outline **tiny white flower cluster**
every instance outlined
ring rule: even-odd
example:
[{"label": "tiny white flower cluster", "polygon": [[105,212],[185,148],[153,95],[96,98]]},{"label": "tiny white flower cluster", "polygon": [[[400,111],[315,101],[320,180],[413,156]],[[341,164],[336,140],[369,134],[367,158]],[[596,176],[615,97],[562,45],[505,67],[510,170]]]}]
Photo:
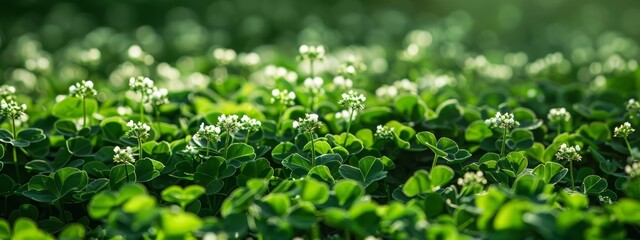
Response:
[{"label": "tiny white flower cluster", "polygon": [[316,129],[320,128],[323,124],[319,121],[318,116],[317,114],[305,114],[305,118],[300,118],[296,121],[293,122],[293,128],[296,129],[301,132],[308,133],[312,132]]},{"label": "tiny white flower cluster", "polygon": [[[190,155],[194,155],[198,154],[198,150],[194,147],[196,146],[191,145],[187,145],[183,151],[188,154]],[[195,139],[195,134],[194,137]]]},{"label": "tiny white flower cluster", "polygon": [[298,77],[297,73],[293,71],[291,71],[283,67],[279,67],[274,65],[269,65],[265,67],[264,72],[265,76],[273,80],[279,79],[283,79],[290,83],[295,83]]},{"label": "tiny white flower cluster", "polygon": [[199,140],[204,140],[208,142],[216,142],[220,141],[221,137],[220,136],[221,131],[220,127],[212,125],[206,125],[203,123],[201,123],[199,130],[194,134],[193,138]]},{"label": "tiny white flower cluster", "polygon": [[580,156],[579,152],[581,149],[579,145],[571,146],[568,147],[567,144],[563,143],[558,150],[557,154],[556,152],[556,157],[560,160],[577,161],[581,161],[582,159],[581,154]]},{"label": "tiny white flower cluster", "polygon": [[340,119],[348,121],[349,120],[351,120],[352,121],[356,119],[357,113],[358,112],[354,111],[352,117],[351,115],[351,119],[349,119],[350,111],[346,110],[342,110],[342,111],[336,113],[335,115],[336,119]]},{"label": "tiny white flower cluster", "polygon": [[127,49],[127,54],[130,60],[132,60],[136,62],[144,63],[145,65],[149,65],[153,64],[155,60],[153,56],[150,54],[146,52],[138,45],[132,45]]},{"label": "tiny white flower cluster", "polygon": [[416,95],[418,90],[417,84],[407,79],[404,79],[396,81],[391,85],[383,85],[376,90],[376,95],[379,99],[386,100],[393,99],[400,95],[407,94]]},{"label": "tiny white flower cluster", "polygon": [[255,132],[259,131],[261,127],[261,123],[259,120],[251,118],[246,115],[243,115],[242,119],[241,117],[242,128],[250,132]]},{"label": "tiny white flower cluster", "polygon": [[353,110],[364,110],[365,107],[364,102],[366,101],[366,97],[362,94],[356,92],[352,90],[351,89],[348,93],[344,93],[342,94],[342,98],[338,103],[343,106]]},{"label": "tiny white flower cluster", "polygon": [[511,128],[516,127],[520,125],[520,123],[514,119],[514,115],[511,113],[505,113],[503,114],[499,112],[497,112],[495,116],[493,118],[487,119],[485,120],[485,124],[493,128]]},{"label": "tiny white flower cluster", "polygon": [[134,157],[133,156],[132,149],[131,147],[121,148],[117,146],[113,149],[114,151],[113,161],[116,163],[134,163],[135,161]]},{"label": "tiny white flower cluster", "polygon": [[339,74],[342,75],[349,77],[353,77],[357,75],[359,71],[360,72],[366,70],[366,65],[356,60],[353,56],[350,60],[348,60],[341,65],[339,70],[338,71]]},{"label": "tiny white flower cluster", "polygon": [[295,93],[291,92],[286,89],[282,90],[276,89],[272,89],[272,94],[271,103],[277,103],[282,105],[289,106],[294,105],[296,97]]},{"label": "tiny white flower cluster", "polygon": [[255,67],[260,64],[261,60],[260,55],[254,52],[249,52],[251,53],[242,53],[238,55],[238,60],[239,64],[244,66],[247,67]]},{"label": "tiny white flower cluster", "polygon": [[345,77],[341,75],[339,75],[335,77],[334,76],[333,81],[334,85],[339,88],[344,88],[348,89],[353,87],[353,82],[349,77]]},{"label": "tiny white flower cluster", "polygon": [[393,85],[394,85],[397,90],[398,88],[398,92],[403,93],[413,94],[413,95],[417,94],[417,84],[414,82],[410,81],[410,80],[405,78],[401,80],[395,81]]},{"label": "tiny white flower cluster", "polygon": [[237,55],[236,51],[232,49],[220,48],[215,48],[212,53],[214,58],[217,63],[223,65],[227,65],[234,61],[235,60]]},{"label": "tiny white flower cluster", "polygon": [[217,118],[218,122],[218,126],[224,131],[230,134],[232,134],[244,128],[243,127],[242,123],[240,123],[239,118],[237,115],[227,115],[223,114]]},{"label": "tiny white flower cluster", "polygon": [[169,103],[168,97],[168,90],[165,88],[160,88],[154,87],[149,95],[145,97],[146,102],[150,103],[155,106],[161,106],[161,105]]},{"label": "tiny white flower cluster", "polygon": [[636,130],[630,126],[632,125],[628,122],[626,122],[621,125],[617,127],[614,128],[614,137],[617,137],[626,138],[632,133]]},{"label": "tiny white flower cluster", "polygon": [[466,172],[463,176],[462,178],[458,178],[457,180],[457,184],[461,186],[468,186],[477,185],[475,184],[483,185],[487,184],[487,181],[482,171],[478,171],[476,172]]},{"label": "tiny white flower cluster", "polygon": [[317,59],[323,59],[325,54],[325,49],[323,45],[319,45],[315,46],[311,45],[301,45],[299,48],[299,53],[301,58],[304,59],[316,60]]},{"label": "tiny white flower cluster", "polygon": [[318,94],[316,93],[320,93],[323,89],[322,87],[323,87],[324,82],[322,78],[320,77],[308,77],[310,78],[306,78],[303,83],[306,88],[312,92]]},{"label": "tiny white flower cluster", "polygon": [[640,162],[637,161],[625,166],[625,172],[632,178],[639,177],[640,175]]},{"label": "tiny white flower cluster", "polygon": [[154,81],[147,77],[139,76],[137,77],[131,77],[129,80],[129,85],[132,91],[148,95],[152,93],[154,88]]},{"label": "tiny white flower cluster", "polygon": [[628,111],[630,118],[639,117],[640,117],[640,102],[639,102],[634,99],[629,99],[626,106],[626,110]]},{"label": "tiny white flower cluster", "polygon": [[12,119],[20,119],[24,116],[27,109],[27,105],[25,104],[19,104],[15,101],[12,99],[8,100],[2,99],[0,99],[0,115],[5,116]]},{"label": "tiny white flower cluster", "polygon": [[8,85],[3,85],[1,86],[0,87],[0,99],[9,100],[11,100],[15,98],[16,89],[14,86]]},{"label": "tiny white flower cluster", "polygon": [[84,98],[97,95],[97,91],[94,88],[94,84],[92,81],[88,80],[82,80],[82,81],[70,86],[69,89],[69,94],[74,97]]},{"label": "tiny white flower cluster", "polygon": [[380,125],[378,125],[375,133],[374,136],[380,139],[387,139],[389,140],[394,139],[394,128],[392,127],[390,128],[386,126]]},{"label": "tiny white flower cluster", "polygon": [[131,129],[125,133],[127,136],[136,139],[143,140],[147,139],[150,135],[150,133],[151,127],[145,123],[140,122],[134,123],[133,121],[129,121],[126,125]]},{"label": "tiny white flower cluster", "polygon": [[569,121],[571,117],[571,114],[564,108],[551,108],[547,116],[550,121],[552,122],[556,122]]},{"label": "tiny white flower cluster", "polygon": [[375,92],[378,99],[385,100],[393,99],[398,96],[398,90],[395,86],[383,85],[381,87],[377,88]]}]

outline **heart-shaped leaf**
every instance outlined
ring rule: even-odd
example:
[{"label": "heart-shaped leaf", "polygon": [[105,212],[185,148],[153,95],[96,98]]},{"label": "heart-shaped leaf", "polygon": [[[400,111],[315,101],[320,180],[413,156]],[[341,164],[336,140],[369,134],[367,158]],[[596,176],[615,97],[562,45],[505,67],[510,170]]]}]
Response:
[{"label": "heart-shaped leaf", "polygon": [[387,171],[384,171],[384,167],[383,162],[376,158],[368,156],[361,159],[358,163],[358,167],[354,167],[349,165],[342,165],[339,169],[339,173],[345,178],[355,180],[367,187],[374,182],[385,178],[387,174]]},{"label": "heart-shaped leaf", "polygon": [[595,175],[590,175],[586,177],[585,177],[582,184],[583,191],[585,194],[592,195],[596,195],[602,192],[606,189],[608,185],[606,180],[603,178],[599,176]]},{"label": "heart-shaped leaf", "polygon": [[230,165],[238,169],[242,164],[242,163],[254,160],[256,157],[256,155],[253,147],[243,143],[233,143],[226,149],[227,160]]},{"label": "heart-shaped leaf", "polygon": [[548,162],[539,165],[533,170],[533,174],[543,179],[546,183],[550,184],[554,184],[560,181],[567,174],[568,170],[560,164],[553,162]]},{"label": "heart-shaped leaf", "polygon": [[178,203],[183,209],[190,203],[194,201],[198,198],[205,193],[205,189],[203,187],[196,185],[190,185],[183,189],[182,187],[173,185],[162,191],[161,195],[163,200],[173,203]]},{"label": "heart-shaped leaf", "polygon": [[193,178],[196,184],[203,186],[206,190],[206,194],[209,195],[215,194],[221,190],[224,184],[223,179],[233,176],[236,170],[233,166],[229,166],[223,158],[215,156],[209,159],[204,162],[197,167]]},{"label": "heart-shaped leaf", "polygon": [[63,168],[48,175],[36,175],[28,183],[28,189],[22,193],[25,196],[39,202],[49,203],[53,203],[62,199],[76,192],[82,191],[87,185],[88,181],[88,177],[86,172],[73,168]]}]

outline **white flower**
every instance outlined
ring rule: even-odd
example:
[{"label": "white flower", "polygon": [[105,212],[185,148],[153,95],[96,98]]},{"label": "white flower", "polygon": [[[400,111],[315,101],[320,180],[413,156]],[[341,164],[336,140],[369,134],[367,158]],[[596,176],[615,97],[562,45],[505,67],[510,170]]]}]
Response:
[{"label": "white flower", "polygon": [[259,131],[261,126],[261,122],[255,119],[253,119],[247,116],[248,115],[243,115],[242,119],[241,117],[241,122],[243,126],[243,129],[248,131],[251,132],[255,132]]},{"label": "white flower", "polygon": [[394,139],[394,128],[392,127],[390,128],[386,126],[380,125],[378,125],[375,132],[374,136],[380,139]]},{"label": "white flower", "polygon": [[162,105],[165,104],[169,103],[168,96],[167,98],[168,92],[169,91],[165,88],[160,88],[154,87],[149,95],[145,97],[146,102],[148,102],[157,107]]},{"label": "white flower", "polygon": [[69,94],[74,97],[84,98],[97,95],[97,91],[93,88],[94,86],[93,82],[89,80],[81,80],[83,81],[74,84],[69,87]]},{"label": "white flower", "polygon": [[238,62],[242,65],[246,66],[247,67],[254,67],[260,64],[261,59],[259,55],[258,54],[254,52],[249,52],[251,53],[242,53],[239,55],[238,56]]},{"label": "white flower", "polygon": [[151,127],[145,123],[140,122],[134,123],[133,121],[129,121],[126,125],[131,129],[125,134],[129,137],[136,139],[143,140],[147,139],[150,135],[150,133]]},{"label": "white flower", "polygon": [[216,142],[220,141],[221,137],[220,136],[221,131],[220,127],[211,125],[206,125],[202,122],[199,129],[193,137],[198,140],[204,140],[208,142]]},{"label": "white flower", "polygon": [[195,147],[191,145],[187,145],[184,150],[184,152],[190,155],[195,155],[199,152],[198,151]]},{"label": "white flower", "polygon": [[483,185],[487,184],[487,180],[484,176],[482,171],[481,171],[474,172],[466,172],[463,176],[462,178],[458,178],[457,183],[458,185],[463,186],[479,185]]},{"label": "white flower", "polygon": [[350,120],[352,121],[356,119],[356,117],[358,114],[355,110],[351,116],[351,119],[349,119],[350,111],[346,110],[342,110],[342,111],[336,113],[335,115],[336,119],[340,119],[348,121]]},{"label": "white flower", "polygon": [[113,160],[116,163],[134,163],[135,161],[134,157],[133,156],[132,149],[131,147],[121,148],[117,145],[114,149],[114,153]]},{"label": "white flower", "polygon": [[353,81],[349,78],[345,78],[345,77],[341,75],[337,75],[339,76],[334,77],[333,81],[334,85],[340,88],[348,88],[346,89],[352,88],[353,84]]},{"label": "white flower", "polygon": [[305,114],[305,118],[300,118],[297,120],[293,122],[293,127],[294,129],[298,129],[298,131],[307,133],[312,132],[316,129],[320,128],[323,124],[318,119],[318,115],[316,114]]},{"label": "white flower", "polygon": [[551,108],[547,116],[550,121],[552,122],[569,121],[571,117],[571,114],[564,108]]},{"label": "white flower", "polygon": [[630,118],[639,117],[640,117],[640,102],[639,102],[634,99],[630,99],[627,103],[626,108],[630,117]]},{"label": "white flower", "polygon": [[301,45],[299,48],[300,57],[303,59],[313,59],[311,60],[319,59],[323,59],[325,54],[325,50],[323,45],[319,45],[315,46],[311,45]]},{"label": "white flower", "polygon": [[366,97],[362,94],[360,94],[352,90],[351,90],[347,93],[343,93],[341,97],[343,98],[337,103],[349,109],[354,110],[363,110],[365,106],[364,103],[366,101]]},{"label": "white flower", "polygon": [[296,97],[295,93],[294,92],[290,92],[286,89],[282,90],[276,89],[272,89],[272,94],[271,103],[276,103],[287,106],[294,105]]},{"label": "white flower", "polygon": [[499,112],[497,112],[495,116],[495,117],[485,120],[485,124],[493,128],[511,128],[516,127],[520,125],[520,123],[514,119],[514,115],[511,113],[505,113],[503,114]]},{"label": "white flower", "polygon": [[634,162],[626,166],[625,167],[625,171],[630,177],[631,178],[639,177],[640,175],[640,163],[638,162]]},{"label": "white flower", "polygon": [[557,154],[556,152],[556,157],[560,160],[577,161],[581,161],[582,159],[581,154],[580,156],[579,152],[581,149],[579,145],[572,146],[568,147],[567,144],[563,143],[558,150]]},{"label": "white flower", "polygon": [[15,87],[10,85],[3,85],[1,86],[0,87],[0,99],[9,100],[11,100],[15,98],[15,96],[14,96],[16,91]]},{"label": "white flower", "polygon": [[614,132],[614,137],[617,137],[626,138],[632,133],[636,130],[630,126],[632,125],[628,122],[625,122],[625,123],[617,127],[615,127]]},{"label": "white flower", "polygon": [[306,88],[315,93],[319,93],[322,89],[322,87],[324,83],[323,79],[320,77],[312,77],[314,78],[309,77],[304,80],[304,83],[303,83]]},{"label": "white flower", "polygon": [[393,99],[398,96],[398,89],[394,86],[383,85],[377,89],[376,90],[375,92],[378,99],[383,100],[389,100]]},{"label": "white flower", "polygon": [[403,79],[395,82],[393,84],[399,94],[409,94],[416,95],[417,93],[417,84],[407,79]]},{"label": "white flower", "polygon": [[269,65],[265,67],[264,72],[265,76],[273,80],[282,79],[283,79],[290,83],[295,83],[298,77],[297,73],[293,71],[289,71],[289,70],[283,67],[279,67],[274,65]]},{"label": "white flower", "polygon": [[236,50],[230,49],[222,48],[218,48],[213,50],[213,56],[214,58],[217,63],[222,65],[226,65],[230,63],[235,60],[237,55],[235,51]]},{"label": "white flower", "polygon": [[26,116],[27,105],[25,104],[19,104],[15,101],[14,100],[10,100],[0,99],[0,115],[5,116],[9,118],[16,119],[21,119],[25,114]]},{"label": "white flower", "polygon": [[151,94],[153,90],[154,86],[154,84],[153,80],[152,80],[147,77],[140,76],[136,78],[132,77],[131,77],[129,81],[129,85],[132,91],[147,95]]},{"label": "white flower", "polygon": [[236,115],[228,115],[223,114],[217,118],[218,120],[218,124],[217,124],[221,129],[230,134],[232,134],[238,131],[243,128],[242,124],[239,121],[239,117]]}]

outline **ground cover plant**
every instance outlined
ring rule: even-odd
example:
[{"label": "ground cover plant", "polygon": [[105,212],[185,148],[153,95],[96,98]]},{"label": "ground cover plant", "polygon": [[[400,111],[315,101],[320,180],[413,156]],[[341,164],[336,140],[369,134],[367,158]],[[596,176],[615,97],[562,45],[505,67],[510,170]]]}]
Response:
[{"label": "ground cover plant", "polygon": [[[168,14],[173,20],[165,27],[135,26],[134,31],[124,31],[115,23],[93,23],[89,28],[82,20],[65,26],[54,17],[42,20],[50,26],[38,32],[24,32],[31,24],[15,20],[15,28],[2,27],[0,80],[0,239],[632,239],[640,235],[640,69],[638,68],[638,42],[618,34],[581,35],[576,33],[548,37],[578,36],[565,47],[551,44],[535,49],[536,53],[507,51],[496,46],[475,49],[461,35],[475,36],[468,24],[469,16],[456,11],[440,21],[412,25],[386,25],[382,34],[373,28],[371,32],[348,32],[349,26],[312,26],[300,38],[276,41],[242,27],[237,33],[208,30],[195,13],[178,6]],[[86,18],[85,14],[64,3],[50,11],[52,16]],[[313,33],[331,34],[336,38],[373,36],[375,40],[360,44],[320,37]],[[225,38],[265,40],[248,49]],[[394,12],[381,11],[382,19],[394,22]],[[292,37],[284,29],[274,30],[278,38]],[[232,6],[214,2],[211,12]],[[57,30],[70,35],[63,41]],[[259,20],[246,20],[265,28]],[[406,31],[395,32],[394,27],[403,26]]]}]

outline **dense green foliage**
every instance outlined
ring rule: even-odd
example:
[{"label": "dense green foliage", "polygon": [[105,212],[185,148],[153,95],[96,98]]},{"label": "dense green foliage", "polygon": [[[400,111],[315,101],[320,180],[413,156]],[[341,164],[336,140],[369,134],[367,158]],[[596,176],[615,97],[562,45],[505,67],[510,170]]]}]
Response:
[{"label": "dense green foliage", "polygon": [[[640,138],[635,130],[640,122],[640,77],[638,46],[633,40],[609,33],[594,37],[581,35],[583,41],[547,55],[548,48],[535,49],[536,54],[495,49],[466,50],[463,35],[473,33],[466,14],[454,13],[443,21],[398,32],[392,31],[396,18],[385,15],[390,22],[379,35],[402,41],[347,45],[349,37],[360,40],[373,32],[333,33],[344,37],[334,42],[315,35],[330,32],[327,28],[315,26],[297,40],[279,40],[277,45],[259,44],[251,52],[241,53],[220,46],[246,47],[222,39],[243,37],[245,29],[210,35],[185,9],[177,9],[164,33],[147,25],[130,32],[118,32],[116,26],[99,28],[72,37],[67,45],[46,38],[56,35],[44,30],[38,34],[4,30],[9,40],[1,42],[5,66],[0,95],[0,239],[294,239],[363,239],[369,237],[387,239],[625,239],[640,235]],[[260,41],[277,41],[263,36]],[[282,39],[289,35],[275,31]],[[350,29],[336,26],[338,32]]]}]

